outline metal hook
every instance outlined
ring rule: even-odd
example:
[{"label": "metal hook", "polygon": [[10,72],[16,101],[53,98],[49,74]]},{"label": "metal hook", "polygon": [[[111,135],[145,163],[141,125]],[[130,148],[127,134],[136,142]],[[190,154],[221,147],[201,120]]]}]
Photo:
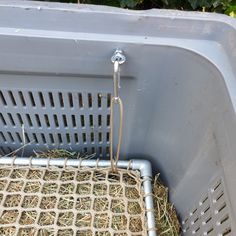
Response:
[{"label": "metal hook", "polygon": [[114,98],[117,100],[119,96],[120,80],[120,65],[124,63],[126,60],[126,58],[123,53],[122,50],[117,49],[114,53],[112,57],[111,56],[111,60],[114,65],[113,83],[114,89]]}]

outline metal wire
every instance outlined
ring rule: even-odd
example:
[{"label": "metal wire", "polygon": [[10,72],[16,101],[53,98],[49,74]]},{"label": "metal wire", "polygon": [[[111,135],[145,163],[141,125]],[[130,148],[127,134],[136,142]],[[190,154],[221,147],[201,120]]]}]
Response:
[{"label": "metal wire", "polygon": [[[123,122],[123,104],[121,99],[113,97],[111,101],[111,112],[110,121],[111,125],[110,132],[110,156],[112,172],[117,170],[117,163],[119,159],[121,143],[122,141]],[[118,141],[116,155],[117,156],[113,157],[113,145],[114,121],[114,106],[116,103],[119,107],[119,128]]]}]

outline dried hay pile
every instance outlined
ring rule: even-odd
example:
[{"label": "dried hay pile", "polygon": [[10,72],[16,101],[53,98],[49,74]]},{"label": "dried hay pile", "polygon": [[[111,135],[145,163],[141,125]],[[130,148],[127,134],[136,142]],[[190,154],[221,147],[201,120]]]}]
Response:
[{"label": "dried hay pile", "polygon": [[[76,232],[76,236],[88,236],[92,235],[101,236],[109,235],[124,236],[134,233],[140,233],[140,235],[147,235],[145,228],[145,214],[142,187],[142,183],[138,172],[133,171],[121,170],[117,173],[110,173],[109,169],[93,169],[89,168],[79,170],[75,168],[62,169],[62,168],[52,168],[48,169],[39,167],[33,168],[18,167],[14,169],[8,166],[0,169],[0,235],[16,235],[23,236],[27,235],[48,236],[55,235],[72,236]],[[157,234],[164,236],[178,236],[180,233],[180,226],[175,209],[168,201],[168,190],[161,182],[158,174],[154,180],[153,187]],[[62,157],[73,158],[78,157],[77,153],[64,150],[52,150],[45,152],[37,153],[37,157],[46,157],[55,158]]]}]

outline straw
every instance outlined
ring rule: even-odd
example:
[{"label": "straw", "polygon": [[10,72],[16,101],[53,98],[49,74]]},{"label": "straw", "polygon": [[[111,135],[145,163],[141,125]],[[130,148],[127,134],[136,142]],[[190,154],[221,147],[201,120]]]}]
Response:
[{"label": "straw", "polygon": [[175,208],[172,204],[168,202],[168,188],[165,187],[162,183],[159,177],[159,175],[156,175],[154,181],[153,187],[154,193],[154,201],[155,211],[156,221],[157,231],[158,235],[165,236],[178,236],[180,233],[180,225]]},{"label": "straw", "polygon": [[1,225],[0,230],[0,235],[12,236],[15,235],[16,229],[15,227],[2,227]]},{"label": "straw", "polygon": [[[13,235],[17,230],[13,227],[6,227],[5,224],[14,224],[19,217],[19,224],[24,226],[36,223],[41,226],[46,226],[53,227],[53,223],[60,227],[71,227],[75,218],[75,226],[79,228],[92,227],[99,230],[96,235],[109,235],[109,226],[116,230],[129,230],[133,233],[143,232],[144,223],[145,219],[141,218],[144,211],[142,203],[142,191],[136,186],[140,186],[141,180],[139,173],[134,171],[128,171],[120,170],[114,174],[107,169],[101,169],[83,168],[78,171],[72,168],[67,170],[58,168],[43,169],[31,168],[29,170],[25,168],[19,168],[13,169],[4,167],[0,169],[0,191],[7,190],[10,194],[6,195],[2,204],[5,208],[0,217],[0,235]],[[168,189],[162,184],[158,174],[155,178],[153,186],[156,223],[158,235],[165,236],[178,236],[180,231],[180,227],[175,208],[168,201]],[[52,158],[65,157],[69,157],[73,158],[79,154],[61,149],[37,153],[37,157],[48,157]],[[48,236],[55,234],[53,228],[44,228],[37,231],[37,236]],[[18,235],[34,235],[34,228],[30,227],[19,229]],[[57,235],[69,236],[74,234],[74,231],[70,229],[59,229]],[[85,236],[92,235],[92,231],[81,229],[75,234]],[[11,207],[23,207],[24,209],[21,214],[17,210],[7,209]],[[21,203],[20,190],[26,193]],[[37,195],[40,191],[44,195],[40,201]],[[60,213],[56,216],[54,209],[59,209]],[[4,195],[0,194],[0,203]],[[125,233],[118,233],[123,236],[128,235]],[[90,213],[90,209],[94,212],[95,216]],[[38,209],[44,210],[37,213]],[[110,210],[112,214],[106,214]],[[38,213],[39,217],[35,223]],[[78,211],[76,215],[74,209]]]}]

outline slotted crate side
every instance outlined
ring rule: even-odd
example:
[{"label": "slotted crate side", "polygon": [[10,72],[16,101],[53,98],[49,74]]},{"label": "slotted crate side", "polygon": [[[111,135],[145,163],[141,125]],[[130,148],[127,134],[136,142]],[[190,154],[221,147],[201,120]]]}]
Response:
[{"label": "slotted crate side", "polygon": [[[45,148],[66,148],[87,153],[96,153],[99,157],[108,155],[110,119],[110,106],[111,96],[110,89],[104,90],[100,84],[101,90],[98,88],[89,90],[89,88],[80,90],[72,88],[70,89],[57,88],[45,89],[35,89],[38,85],[35,78],[31,88],[17,88],[14,86],[5,88],[1,86],[0,93],[0,125],[1,123],[0,131],[1,151],[3,155],[13,151],[30,142],[30,147],[25,147],[26,151],[25,156],[30,154],[26,152],[34,149],[39,150],[45,150]],[[48,83],[51,83],[49,78]]]},{"label": "slotted crate side", "polygon": [[192,209],[189,213],[189,215],[184,218],[182,222],[183,231],[183,235],[200,235],[198,236],[205,235],[213,236],[216,235],[229,236],[233,235],[233,219],[231,213],[230,204],[228,201],[228,196],[227,191],[225,191],[224,181],[222,177],[218,177],[220,178],[215,179],[209,187],[208,192],[202,196],[198,203]]},{"label": "slotted crate side", "polygon": [[[106,7],[54,4],[44,4],[25,2],[18,1],[9,6],[9,1],[1,1],[0,14],[1,29],[0,46],[0,58],[4,58],[0,64],[1,88],[26,91],[53,92],[52,83],[59,93],[62,87],[65,92],[110,93],[112,86],[109,79],[113,69],[109,61],[114,49],[121,48],[127,54],[127,63],[122,69],[122,75],[130,77],[121,81],[123,101],[126,101],[124,139],[121,153],[123,158],[136,156],[152,160],[155,171],[159,170],[170,189],[170,197],[175,204],[182,219],[195,209],[192,205],[198,205],[198,200],[207,195],[207,188],[211,188],[211,182],[225,176],[225,189],[229,194],[229,207],[232,217],[227,222],[232,221],[232,235],[235,231],[236,193],[235,184],[235,157],[236,149],[235,140],[235,76],[235,45],[236,25],[234,20],[224,16],[204,14],[154,10],[145,12],[134,12]],[[204,149],[204,141],[214,150]],[[209,143],[204,138],[209,129]],[[51,82],[41,79],[45,74]],[[221,132],[216,132],[218,127],[222,127]],[[45,126],[44,116],[40,117]],[[81,79],[82,75],[86,75],[86,79]],[[3,134],[8,137],[5,128]],[[10,15],[18,16],[10,19]],[[1,112],[6,115],[8,110]],[[102,91],[99,86],[105,86]],[[94,86],[99,90],[94,91]]]}]

